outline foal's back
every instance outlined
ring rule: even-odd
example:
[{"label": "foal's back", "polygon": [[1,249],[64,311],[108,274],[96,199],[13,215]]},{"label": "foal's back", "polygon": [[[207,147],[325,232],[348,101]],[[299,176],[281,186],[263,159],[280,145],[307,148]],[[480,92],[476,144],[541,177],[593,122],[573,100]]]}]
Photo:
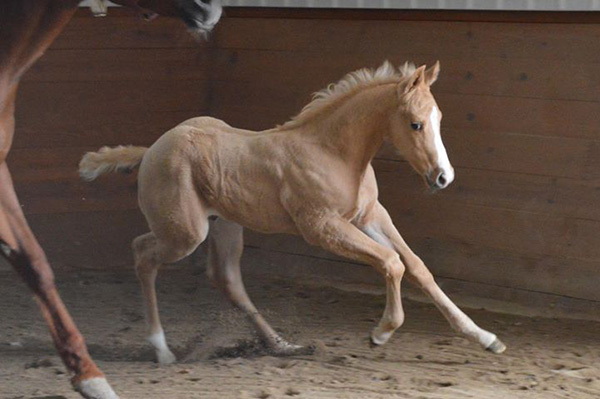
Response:
[{"label": "foal's back", "polygon": [[[282,189],[282,169],[288,150],[276,133],[251,131],[233,128],[224,122],[213,118],[202,117],[187,120],[166,133],[149,148],[140,167],[139,178],[139,198],[140,206],[148,219],[159,218],[161,214],[173,214],[173,207],[183,207],[198,210],[205,216],[217,215],[259,231],[272,232],[295,233],[295,227],[281,201]],[[188,211],[180,213],[185,215]]]}]

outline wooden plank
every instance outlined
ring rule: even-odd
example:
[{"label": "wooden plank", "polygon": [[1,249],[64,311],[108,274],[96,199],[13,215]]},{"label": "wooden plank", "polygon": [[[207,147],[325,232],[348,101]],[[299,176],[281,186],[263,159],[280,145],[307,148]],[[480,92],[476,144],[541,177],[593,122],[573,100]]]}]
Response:
[{"label": "wooden plank", "polygon": [[594,239],[600,234],[600,222],[591,220],[554,216],[504,209],[467,205],[439,196],[422,196],[417,203],[413,198],[399,197],[388,197],[386,192],[382,191],[381,196],[382,202],[387,208],[401,230],[406,230],[407,237],[414,239],[422,239],[432,237],[508,251],[525,256],[548,256],[567,259],[592,261],[599,258],[600,250]]},{"label": "wooden plank", "polygon": [[600,88],[600,63],[574,63],[568,60],[556,60],[548,65],[532,58],[519,58],[479,57],[476,63],[459,56],[440,56],[434,53],[408,53],[401,49],[393,52],[387,51],[380,54],[369,52],[362,53],[322,54],[311,51],[280,51],[245,49],[216,49],[211,52],[211,61],[214,79],[235,82],[248,82],[259,81],[268,85],[278,85],[299,90],[305,88],[315,91],[339,79],[350,71],[365,67],[378,67],[386,58],[398,66],[409,60],[419,64],[432,64],[436,59],[440,59],[442,71],[440,77],[434,88],[434,93],[455,94],[465,94],[516,97],[530,99],[588,101],[598,103],[598,92]]},{"label": "wooden plank", "polygon": [[53,82],[96,81],[108,82],[121,81],[156,81],[160,80],[179,81],[184,80],[191,81],[204,80],[208,79],[209,54],[206,50],[176,48],[172,49],[81,49],[49,50],[31,69],[22,80],[26,82]]},{"label": "wooden plank", "polygon": [[567,12],[541,11],[464,10],[414,9],[359,9],[341,8],[271,7],[228,7],[224,18],[280,18],[330,20],[340,19],[381,20],[424,21],[484,22],[536,23],[541,24],[549,23],[554,24],[558,23],[573,24],[592,24],[600,22],[600,14],[594,12],[576,11]]},{"label": "wooden plank", "polygon": [[222,21],[213,40],[217,48],[314,52],[324,54],[362,54],[369,53],[395,55],[398,51],[410,54],[432,54],[440,58],[453,57],[476,60],[480,57],[509,58],[513,59],[524,58],[537,59],[541,61],[555,60],[587,63],[600,61],[600,25],[527,24],[425,21],[391,21],[339,20],[323,21],[312,19],[289,19],[233,18]]},{"label": "wooden plank", "polygon": [[192,48],[196,49],[207,48],[209,44],[205,41],[196,40],[189,33],[183,22],[176,18],[168,18],[162,17],[148,23],[131,11],[127,10],[118,10],[111,8],[109,17],[103,18],[95,18],[91,16],[88,10],[80,10],[71,21],[65,30],[52,45],[51,49],[103,49],[126,48]]},{"label": "wooden plank", "polygon": [[209,89],[206,81],[182,81],[108,82],[96,81],[94,82],[23,82],[17,102],[17,132],[13,148],[20,148],[70,146],[93,146],[123,144],[146,144],[154,141],[168,129],[188,118],[207,114]]},{"label": "wooden plank", "polygon": [[77,166],[83,154],[92,148],[86,147],[69,147],[64,148],[12,150],[9,156],[8,163],[12,173],[16,190],[23,208],[27,215],[72,212],[89,212],[115,210],[137,209],[137,199],[136,174],[127,175],[117,174],[103,177],[92,183],[83,182],[78,175]]},{"label": "wooden plank", "polygon": [[58,178],[53,174],[45,175],[46,179],[34,182],[15,181],[15,187],[24,211],[26,215],[53,214],[70,212],[75,213],[84,213],[105,211],[138,210],[136,177],[110,176],[96,182],[90,183],[81,182],[75,172],[70,171],[68,177]]},{"label": "wooden plank", "polygon": [[133,270],[133,259],[131,251],[131,242],[135,237],[148,231],[146,224],[141,214],[137,211],[112,211],[110,212],[71,213],[43,215],[32,215],[28,217],[30,224],[45,251],[52,266],[57,270],[88,269],[104,270],[115,269]]},{"label": "wooden plank", "polygon": [[[440,193],[444,198],[449,198],[461,204],[526,211],[556,217],[562,216],[600,221],[600,181],[563,178],[525,174],[455,167],[456,179],[454,183]],[[408,196],[416,198],[424,193],[426,189],[421,177],[416,174],[406,162],[375,160],[374,164],[381,192],[388,192],[388,197]]]},{"label": "wooden plank", "polygon": [[482,131],[445,129],[444,142],[453,164],[462,167],[548,176],[587,179],[600,179],[600,174],[593,165],[597,165],[597,157],[592,162],[591,154],[597,154],[598,146],[596,142],[558,137],[549,137],[529,136],[517,134],[498,134]]},{"label": "wooden plank", "polygon": [[413,246],[436,276],[490,284],[503,287],[511,287],[531,291],[557,294],[575,298],[581,298],[600,301],[600,293],[594,283],[590,283],[590,277],[596,274],[600,264],[597,259],[583,260],[576,260],[552,256],[528,256],[517,254],[510,250],[500,250],[463,242],[438,240],[434,237],[414,242]]}]

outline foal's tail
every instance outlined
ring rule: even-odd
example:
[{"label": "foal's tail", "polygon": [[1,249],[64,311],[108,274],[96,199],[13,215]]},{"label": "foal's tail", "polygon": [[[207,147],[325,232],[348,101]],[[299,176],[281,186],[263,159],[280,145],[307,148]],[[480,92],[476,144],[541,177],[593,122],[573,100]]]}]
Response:
[{"label": "foal's tail", "polygon": [[120,146],[112,148],[103,146],[98,152],[89,152],[85,154],[79,164],[79,173],[82,179],[89,181],[96,179],[99,175],[114,171],[126,173],[137,167],[141,162],[144,155],[148,148],[144,147],[128,146]]}]

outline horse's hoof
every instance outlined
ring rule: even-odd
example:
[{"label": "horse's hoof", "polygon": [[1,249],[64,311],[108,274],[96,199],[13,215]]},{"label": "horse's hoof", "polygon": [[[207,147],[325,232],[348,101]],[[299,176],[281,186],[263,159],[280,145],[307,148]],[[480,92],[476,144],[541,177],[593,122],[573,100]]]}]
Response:
[{"label": "horse's hoof", "polygon": [[156,352],[157,358],[157,362],[161,365],[168,365],[172,364],[176,362],[176,357],[171,351],[167,350],[166,351]]},{"label": "horse's hoof", "polygon": [[96,377],[80,381],[74,384],[74,388],[86,399],[119,399],[119,397],[113,390],[107,381],[104,377]]},{"label": "horse's hoof", "polygon": [[495,354],[499,354],[503,353],[506,349],[506,345],[501,341],[497,338],[485,349]]}]

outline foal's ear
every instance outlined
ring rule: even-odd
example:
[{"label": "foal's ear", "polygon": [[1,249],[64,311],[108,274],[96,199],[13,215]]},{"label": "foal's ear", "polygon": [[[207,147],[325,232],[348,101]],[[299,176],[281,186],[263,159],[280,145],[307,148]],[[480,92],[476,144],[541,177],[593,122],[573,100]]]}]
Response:
[{"label": "foal's ear", "polygon": [[399,94],[405,94],[411,91],[420,85],[426,83],[425,78],[425,64],[415,70],[412,76],[406,81],[399,84],[398,89]]},{"label": "foal's ear", "polygon": [[428,86],[430,86],[437,81],[439,74],[440,70],[440,66],[439,59],[433,66],[425,71],[425,82],[426,82]]}]

